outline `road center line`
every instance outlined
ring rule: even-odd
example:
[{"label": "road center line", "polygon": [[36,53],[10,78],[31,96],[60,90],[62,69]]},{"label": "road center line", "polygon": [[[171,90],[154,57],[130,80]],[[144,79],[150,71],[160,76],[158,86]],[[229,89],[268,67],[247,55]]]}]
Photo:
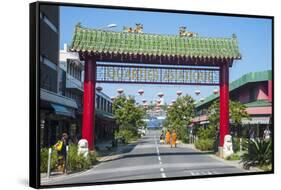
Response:
[{"label": "road center line", "polygon": [[[156,138],[156,135],[154,135],[154,138],[156,150],[158,156],[159,164],[162,165],[161,156],[160,158],[160,153]],[[161,167],[160,170],[162,178],[166,178],[166,174],[164,172],[164,168]]]}]

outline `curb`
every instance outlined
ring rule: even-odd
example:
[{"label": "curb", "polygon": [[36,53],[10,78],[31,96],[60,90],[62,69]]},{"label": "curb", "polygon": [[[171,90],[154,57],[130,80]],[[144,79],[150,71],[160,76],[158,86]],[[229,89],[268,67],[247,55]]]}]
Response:
[{"label": "curb", "polygon": [[[208,154],[207,156],[209,156],[216,160],[221,161],[227,164],[243,170],[247,172],[260,172],[264,171],[256,167],[252,167],[248,170],[244,169],[242,165],[240,163],[235,163],[224,159],[212,154]],[[193,144],[189,144],[181,143],[181,145],[183,145],[185,147],[193,149],[195,151],[204,153],[205,152],[209,152],[207,151],[203,151],[196,149],[194,145]],[[241,161],[239,159],[239,161],[237,160],[239,162]]]}]

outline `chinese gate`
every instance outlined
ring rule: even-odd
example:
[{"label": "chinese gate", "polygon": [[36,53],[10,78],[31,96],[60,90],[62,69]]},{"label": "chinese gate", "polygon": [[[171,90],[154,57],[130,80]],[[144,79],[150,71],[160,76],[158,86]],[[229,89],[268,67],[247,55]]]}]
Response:
[{"label": "chinese gate", "polygon": [[[229,131],[229,69],[235,60],[242,58],[239,52],[237,39],[235,35],[229,38],[189,37],[182,37],[178,35],[162,35],[142,33],[116,32],[112,31],[83,28],[79,23],[75,28],[70,51],[78,52],[81,60],[85,61],[83,109],[82,138],[87,139],[89,143],[89,148],[93,149],[94,124],[95,106],[95,88],[96,82],[109,83],[128,83],[151,84],[180,85],[220,85],[220,142],[219,146],[223,147],[224,141],[224,137]],[[96,62],[104,62],[99,64]]]}]

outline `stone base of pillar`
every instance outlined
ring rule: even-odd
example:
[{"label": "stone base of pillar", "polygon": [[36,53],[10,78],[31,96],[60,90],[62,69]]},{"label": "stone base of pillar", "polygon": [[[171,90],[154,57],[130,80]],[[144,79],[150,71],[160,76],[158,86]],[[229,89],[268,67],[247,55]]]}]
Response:
[{"label": "stone base of pillar", "polygon": [[218,149],[218,156],[221,158],[225,157],[224,156],[223,152],[224,154],[223,147],[219,146]]}]

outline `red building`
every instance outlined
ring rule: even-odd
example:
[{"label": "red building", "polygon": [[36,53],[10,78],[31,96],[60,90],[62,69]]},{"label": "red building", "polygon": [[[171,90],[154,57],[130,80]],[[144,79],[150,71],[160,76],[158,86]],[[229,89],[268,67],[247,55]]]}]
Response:
[{"label": "red building", "polygon": [[[251,119],[242,119],[242,136],[248,136],[251,130],[255,137],[262,136],[265,128],[268,127],[271,129],[272,119],[272,70],[267,71],[257,72],[252,72],[244,75],[240,78],[230,83],[229,95],[231,100],[240,102],[246,106],[246,110],[250,116]],[[197,104],[196,107],[196,113],[197,117],[193,119],[194,124],[201,126],[205,126],[209,124],[208,118],[206,114],[209,107],[213,102],[219,98],[219,94],[214,94],[204,99],[204,101]],[[230,124],[232,123],[230,119]]]}]

